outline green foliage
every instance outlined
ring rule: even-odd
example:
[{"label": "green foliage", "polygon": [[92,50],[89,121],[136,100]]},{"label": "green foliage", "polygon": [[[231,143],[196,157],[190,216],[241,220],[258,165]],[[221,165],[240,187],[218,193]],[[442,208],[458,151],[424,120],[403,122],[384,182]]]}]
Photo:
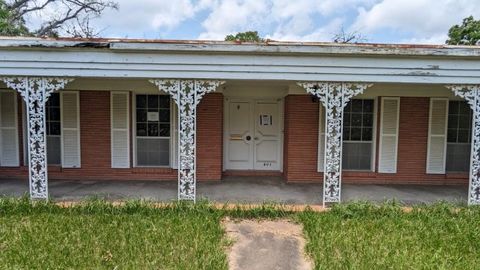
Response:
[{"label": "green foliage", "polygon": [[247,42],[264,42],[265,40],[259,36],[259,35],[257,31],[247,31],[245,32],[240,32],[234,35],[232,34],[228,35],[225,37],[225,41]]},{"label": "green foliage", "polygon": [[23,18],[16,19],[13,13],[4,0],[0,0],[0,36],[26,36],[30,35],[29,31],[25,25],[25,22]]},{"label": "green foliage", "polygon": [[475,20],[473,16],[468,17],[463,19],[462,25],[456,25],[452,26],[449,30],[448,37],[450,38],[445,42],[451,45],[476,45],[480,40],[480,20]]}]

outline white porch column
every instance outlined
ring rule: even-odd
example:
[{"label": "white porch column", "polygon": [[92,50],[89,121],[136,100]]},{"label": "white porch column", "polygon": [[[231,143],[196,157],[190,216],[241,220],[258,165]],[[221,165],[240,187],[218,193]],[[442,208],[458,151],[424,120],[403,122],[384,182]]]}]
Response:
[{"label": "white porch column", "polygon": [[206,93],[215,91],[218,86],[224,82],[213,80],[192,80],[174,79],[166,80],[159,79],[149,81],[158,86],[159,90],[163,91],[171,95],[178,107],[178,122],[179,128],[178,151],[178,185],[178,200],[191,200],[195,201],[196,191],[196,109],[198,104]]},{"label": "white porch column", "polygon": [[328,203],[336,203],[341,201],[341,184],[342,162],[342,148],[343,126],[343,110],[352,97],[362,93],[370,84],[363,83],[327,82],[299,82],[298,85],[302,87],[309,93],[319,98],[321,103],[325,108],[326,112],[325,121],[325,142],[324,165],[324,171],[323,204]]},{"label": "white porch column", "polygon": [[30,195],[31,199],[48,199],[48,181],[47,172],[46,149],[45,122],[46,115],[45,110],[46,101],[53,92],[64,88],[66,84],[73,79],[59,78],[37,77],[4,77],[0,79],[5,82],[7,86],[19,92],[25,101],[27,108],[28,130],[28,151],[29,173],[29,179]]},{"label": "white porch column", "polygon": [[465,99],[468,103],[473,111],[471,142],[471,155],[470,159],[469,184],[468,205],[480,205],[480,85],[447,85],[446,87],[452,90],[456,95]]}]

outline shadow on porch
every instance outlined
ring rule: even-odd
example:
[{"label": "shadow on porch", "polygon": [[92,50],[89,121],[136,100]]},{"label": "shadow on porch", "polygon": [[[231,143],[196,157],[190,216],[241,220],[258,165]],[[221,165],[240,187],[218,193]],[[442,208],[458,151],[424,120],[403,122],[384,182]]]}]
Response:
[{"label": "shadow on porch", "polygon": [[[246,203],[276,202],[287,204],[321,204],[322,183],[286,183],[279,177],[245,177],[227,176],[220,182],[198,182],[197,198],[206,198],[215,202]],[[57,201],[76,201],[91,197],[105,198],[109,200],[144,199],[158,201],[171,201],[177,199],[177,181],[95,181],[77,180],[73,181],[55,180],[49,180],[49,187],[50,197]],[[342,188],[342,201],[349,201],[365,200],[379,202],[390,199],[395,199],[406,205],[411,205],[425,203],[431,203],[442,200],[457,203],[467,203],[467,186],[436,186],[414,185],[366,185],[344,184]],[[3,179],[0,183],[0,195],[17,197],[28,193],[28,182],[23,180]]]}]

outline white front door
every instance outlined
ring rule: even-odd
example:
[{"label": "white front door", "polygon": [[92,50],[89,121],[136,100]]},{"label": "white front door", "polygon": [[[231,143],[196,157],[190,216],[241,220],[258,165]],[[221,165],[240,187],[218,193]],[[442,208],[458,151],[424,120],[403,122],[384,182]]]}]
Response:
[{"label": "white front door", "polygon": [[226,119],[225,123],[226,127],[226,145],[225,166],[227,170],[280,170],[281,148],[281,103],[277,100],[249,100],[245,99],[239,100],[231,99],[227,99],[226,106]]}]

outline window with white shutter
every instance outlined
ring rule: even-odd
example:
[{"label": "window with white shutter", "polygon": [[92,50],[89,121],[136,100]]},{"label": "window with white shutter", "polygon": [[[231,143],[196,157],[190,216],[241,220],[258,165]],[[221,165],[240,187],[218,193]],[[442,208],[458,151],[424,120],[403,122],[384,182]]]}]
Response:
[{"label": "window with white shutter", "polygon": [[379,156],[379,166],[378,171],[381,173],[396,173],[397,169],[398,136],[399,126],[400,102],[400,97],[383,97],[381,100],[381,110],[380,133]]},{"label": "window with white shutter", "polygon": [[16,92],[9,90],[1,90],[0,93],[0,160],[0,166],[19,166],[19,147],[18,138],[17,103],[17,96]]},{"label": "window with white shutter", "polygon": [[61,128],[62,144],[61,148],[62,158],[62,167],[67,168],[80,168],[81,164],[80,134],[79,93],[75,91],[65,91],[60,93],[61,122]]},{"label": "window with white shutter", "polygon": [[445,174],[446,145],[447,141],[447,128],[448,106],[448,98],[430,98],[429,119],[428,141],[427,154],[427,168],[426,172],[430,174]]},{"label": "window with white shutter", "polygon": [[111,164],[112,168],[130,168],[130,149],[129,126],[129,92],[111,92]]}]

